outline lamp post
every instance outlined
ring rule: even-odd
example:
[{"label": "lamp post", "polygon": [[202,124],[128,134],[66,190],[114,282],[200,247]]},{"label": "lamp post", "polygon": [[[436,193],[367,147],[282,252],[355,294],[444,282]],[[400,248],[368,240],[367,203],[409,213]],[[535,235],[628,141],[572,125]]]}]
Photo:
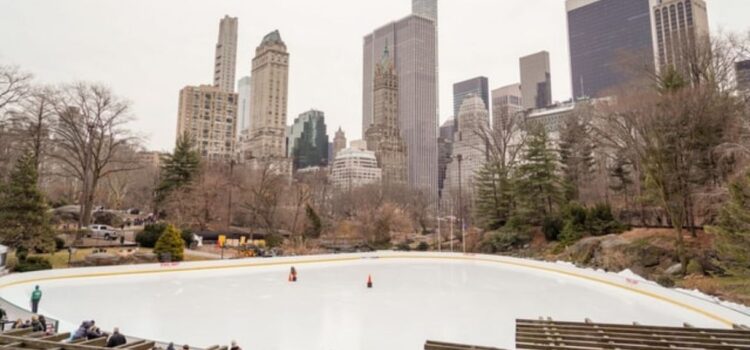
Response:
[{"label": "lamp post", "polygon": [[461,227],[462,239],[462,247],[463,253],[466,253],[465,233],[464,222],[464,213],[462,201],[462,172],[461,165],[463,158],[463,154],[459,154],[456,156],[458,163],[458,179],[459,187],[458,185],[459,207],[459,219]]},{"label": "lamp post", "polygon": [[442,243],[441,241],[440,222],[442,219],[439,215],[440,213],[438,209],[437,224],[437,238],[438,252],[441,252]]}]

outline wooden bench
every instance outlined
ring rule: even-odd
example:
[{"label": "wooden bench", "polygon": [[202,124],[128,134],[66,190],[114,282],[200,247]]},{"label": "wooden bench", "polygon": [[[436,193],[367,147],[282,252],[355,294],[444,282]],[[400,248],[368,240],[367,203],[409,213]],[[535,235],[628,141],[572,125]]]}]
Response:
[{"label": "wooden bench", "polygon": [[730,329],[719,329],[697,328],[686,324],[682,327],[645,326],[640,324],[628,325],[597,323],[589,321],[581,323],[546,320],[530,320],[518,319],[516,323],[516,348],[521,350],[574,349],[581,350],[616,349],[631,350],[642,349],[665,350],[700,349],[723,350],[750,349],[750,330],[740,328]]},{"label": "wooden bench", "polygon": [[443,342],[433,341],[428,340],[425,344],[424,350],[472,350],[470,349],[477,350],[503,350],[498,348],[478,346],[459,344]]}]

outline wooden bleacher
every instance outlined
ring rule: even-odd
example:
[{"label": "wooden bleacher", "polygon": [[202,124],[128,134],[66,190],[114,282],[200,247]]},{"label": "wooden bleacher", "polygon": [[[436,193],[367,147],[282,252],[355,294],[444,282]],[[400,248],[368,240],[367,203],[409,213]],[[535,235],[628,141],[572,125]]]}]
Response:
[{"label": "wooden bleacher", "polygon": [[432,341],[428,341],[425,343],[424,350],[485,350],[503,350],[498,348],[477,346],[457,344],[451,343]]},{"label": "wooden bleacher", "polygon": [[[102,337],[90,340],[80,339],[70,342],[68,340],[71,335],[69,332],[63,333],[33,332],[32,328],[21,328],[4,331],[0,335],[0,350],[110,350],[106,346],[107,337]],[[137,350],[152,350],[160,347],[153,341],[141,340],[129,341],[129,342],[117,347],[118,349]],[[205,350],[226,350],[226,347],[213,346]]]},{"label": "wooden bleacher", "polygon": [[702,349],[723,350],[750,349],[750,329],[744,326],[736,326],[732,329],[718,329],[696,328],[687,324],[683,327],[644,326],[639,324],[625,325],[595,323],[588,320],[583,323],[554,321],[550,319],[544,320],[528,320],[518,319],[516,323],[516,348],[522,350],[572,349],[581,350],[617,349],[628,350],[632,349],[675,350]]}]

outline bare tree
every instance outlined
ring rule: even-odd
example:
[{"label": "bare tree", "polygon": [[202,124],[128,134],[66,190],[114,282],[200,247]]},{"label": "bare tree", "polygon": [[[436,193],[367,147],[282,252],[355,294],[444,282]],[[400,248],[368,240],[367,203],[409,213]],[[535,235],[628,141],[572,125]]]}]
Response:
[{"label": "bare tree", "polygon": [[286,181],[284,176],[279,174],[274,169],[270,163],[266,163],[261,169],[256,170],[251,183],[246,186],[243,190],[245,197],[243,202],[241,208],[247,211],[252,222],[264,228],[268,234],[274,234],[278,233],[280,219],[279,214],[285,187]]},{"label": "bare tree", "polygon": [[32,75],[21,71],[18,67],[10,66],[0,65],[0,122],[3,118],[7,108],[23,99],[29,92],[31,88]]},{"label": "bare tree", "polygon": [[13,136],[15,136],[18,145],[23,149],[31,151],[35,159],[36,170],[41,172],[41,166],[44,162],[48,152],[50,141],[51,128],[55,121],[55,98],[56,92],[53,88],[47,87],[36,87],[29,90],[25,97],[18,102],[18,108],[14,111],[9,113],[9,119]]},{"label": "bare tree", "polygon": [[76,178],[81,184],[79,201],[80,213],[79,226],[84,227],[89,225],[97,188],[101,179],[115,173],[137,169],[138,165],[131,157],[123,157],[127,148],[137,141],[124,126],[130,121],[129,104],[113,94],[109,88],[99,85],[82,83],[64,87],[55,106],[57,122],[53,128],[56,150],[51,156],[61,164],[60,173]]}]

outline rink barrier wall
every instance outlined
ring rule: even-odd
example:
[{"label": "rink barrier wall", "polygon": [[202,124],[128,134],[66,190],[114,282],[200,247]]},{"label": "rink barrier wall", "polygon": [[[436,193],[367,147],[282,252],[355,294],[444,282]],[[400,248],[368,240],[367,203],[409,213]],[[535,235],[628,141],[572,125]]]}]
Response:
[{"label": "rink barrier wall", "polygon": [[600,271],[579,268],[567,263],[554,263],[500,256],[475,254],[449,253],[381,251],[366,253],[268,258],[253,258],[233,260],[220,260],[172,263],[73,268],[10,274],[0,278],[0,292],[5,288],[27,284],[40,284],[44,282],[72,279],[110,277],[219,270],[242,268],[257,268],[296,265],[355,262],[371,259],[396,260],[420,260],[453,261],[500,264],[509,267],[514,267],[555,274],[586,281],[630,292],[647,297],[688,310],[720,323],[729,328],[736,324],[750,324],[750,314],[734,309],[710,299],[688,294],[665,288],[653,282]]}]

